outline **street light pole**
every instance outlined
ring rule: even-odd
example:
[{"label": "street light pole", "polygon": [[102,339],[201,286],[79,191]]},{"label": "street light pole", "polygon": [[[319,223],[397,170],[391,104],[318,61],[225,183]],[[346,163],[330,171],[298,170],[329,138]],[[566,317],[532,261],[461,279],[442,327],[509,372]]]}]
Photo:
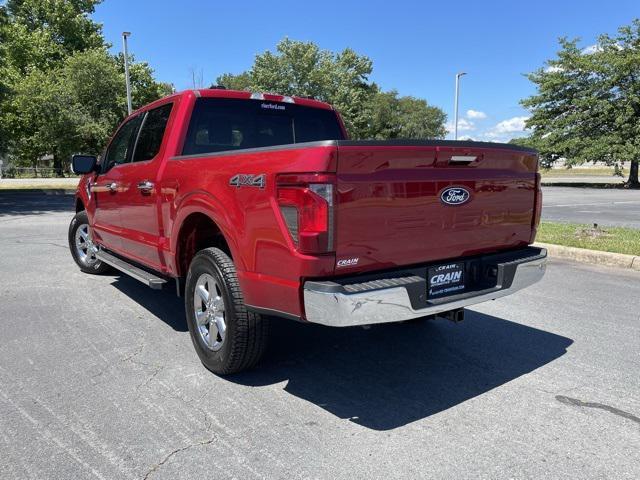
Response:
[{"label": "street light pole", "polygon": [[459,85],[460,77],[467,74],[465,72],[461,72],[456,74],[455,79],[455,94],[454,117],[454,140],[458,140],[458,114],[459,92]]},{"label": "street light pole", "polygon": [[127,39],[131,34],[131,32],[122,32],[123,44],[124,58],[125,78],[126,84],[127,106],[129,116],[132,112],[131,92],[129,72],[128,58]]}]

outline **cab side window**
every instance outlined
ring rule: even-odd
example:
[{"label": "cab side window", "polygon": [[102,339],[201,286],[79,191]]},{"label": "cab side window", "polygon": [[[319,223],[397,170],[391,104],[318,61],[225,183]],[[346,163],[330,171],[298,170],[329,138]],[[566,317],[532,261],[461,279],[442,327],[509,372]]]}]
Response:
[{"label": "cab side window", "polygon": [[157,155],[160,149],[173,104],[170,103],[154,109],[147,112],[139,133],[137,141],[133,160],[134,162],[151,160]]},{"label": "cab side window", "polygon": [[117,165],[130,162],[139,126],[142,120],[142,115],[139,115],[127,121],[118,131],[112,140],[108,148],[105,156],[104,169],[106,171]]}]

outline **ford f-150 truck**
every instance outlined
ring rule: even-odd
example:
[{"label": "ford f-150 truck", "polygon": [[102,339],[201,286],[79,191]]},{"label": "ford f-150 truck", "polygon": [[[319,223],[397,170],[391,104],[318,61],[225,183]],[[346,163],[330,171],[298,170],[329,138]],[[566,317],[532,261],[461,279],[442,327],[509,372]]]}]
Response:
[{"label": "ford f-150 truck", "polygon": [[101,156],[73,155],[73,171],[83,174],[76,193],[76,214],[69,227],[70,250],[81,271],[100,274],[114,267],[156,289],[173,282],[185,300],[186,320],[195,349],[207,369],[226,375],[255,365],[266,347],[269,319],[280,317],[339,327],[403,321],[436,315],[459,320],[465,306],[508,295],[539,280],[545,272],[546,251],[533,247],[542,203],[536,151],[514,145],[449,141],[349,141],[339,114],[329,105],[312,99],[217,89],[185,91],[157,101],[134,112],[121,124]]}]

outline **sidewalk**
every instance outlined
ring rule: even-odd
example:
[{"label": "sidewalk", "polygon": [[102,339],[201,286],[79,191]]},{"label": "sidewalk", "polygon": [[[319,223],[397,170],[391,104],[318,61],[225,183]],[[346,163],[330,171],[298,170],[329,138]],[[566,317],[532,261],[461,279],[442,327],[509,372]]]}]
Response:
[{"label": "sidewalk", "polygon": [[60,189],[74,191],[78,184],[80,178],[34,178],[6,179],[0,179],[0,191],[13,190],[58,190]]}]

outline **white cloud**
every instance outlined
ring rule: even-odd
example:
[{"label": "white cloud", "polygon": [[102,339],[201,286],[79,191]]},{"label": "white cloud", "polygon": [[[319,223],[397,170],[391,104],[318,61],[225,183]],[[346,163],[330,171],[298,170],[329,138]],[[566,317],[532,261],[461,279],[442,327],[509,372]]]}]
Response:
[{"label": "white cloud", "polygon": [[547,66],[544,71],[548,73],[553,73],[562,72],[564,69],[562,67],[556,66]]},{"label": "white cloud", "polygon": [[582,49],[581,53],[584,55],[589,55],[598,52],[602,51],[602,47],[596,44],[593,44]]},{"label": "white cloud", "polygon": [[465,118],[460,118],[458,121],[458,130],[461,131],[471,131],[476,129],[475,125],[472,121],[464,119]]},{"label": "white cloud", "polygon": [[496,133],[501,134],[523,132],[525,128],[525,122],[530,117],[524,116],[518,116],[499,122],[493,129]]},{"label": "white cloud", "polygon": [[[601,45],[595,44],[586,47],[581,50],[581,54],[586,55],[588,55],[604,51],[604,49]],[[615,43],[610,44],[610,46],[619,50],[624,50],[625,46],[619,42]]]},{"label": "white cloud", "polygon": [[[467,131],[472,131],[476,129],[475,123],[471,121],[464,118],[458,118],[458,132]],[[445,126],[449,133],[453,133],[455,128],[454,127],[454,122],[450,122]]]},{"label": "white cloud", "polygon": [[525,123],[529,117],[525,116],[520,116],[514,117],[502,121],[498,123],[493,127],[483,133],[482,137],[487,140],[492,141],[508,141],[513,138],[522,136],[526,134]]},{"label": "white cloud", "polygon": [[466,111],[467,118],[472,119],[486,119],[487,115],[483,112],[470,109]]}]

